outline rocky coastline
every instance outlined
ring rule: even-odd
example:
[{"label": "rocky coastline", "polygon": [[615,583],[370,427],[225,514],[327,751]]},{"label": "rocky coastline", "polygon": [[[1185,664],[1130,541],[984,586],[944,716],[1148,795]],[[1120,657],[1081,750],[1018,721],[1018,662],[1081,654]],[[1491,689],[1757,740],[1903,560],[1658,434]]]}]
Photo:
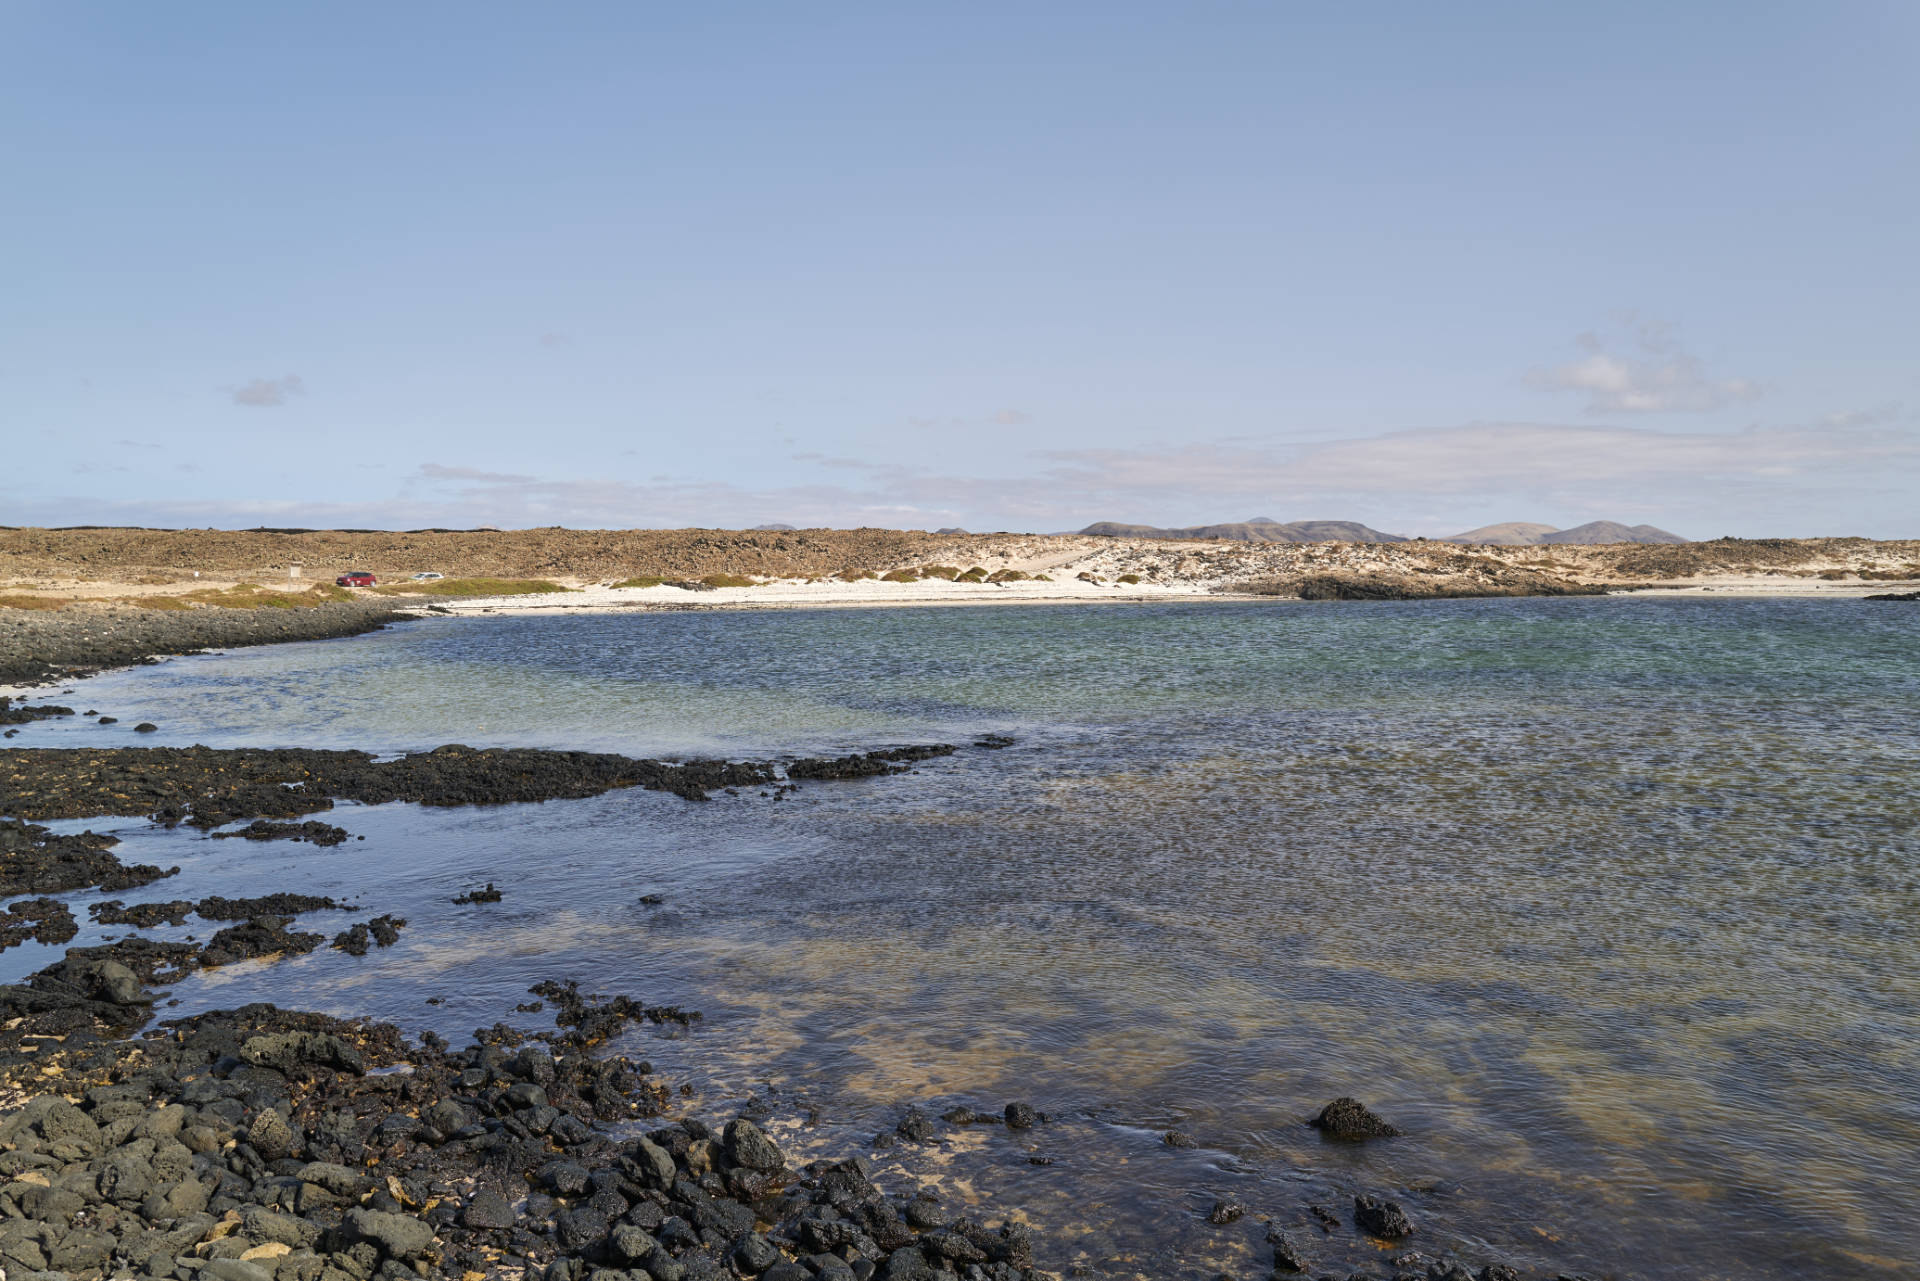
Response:
[{"label": "rocky coastline", "polygon": [[0,685],[33,686],[82,677],[105,669],[151,663],[159,656],[187,654],[205,650],[346,637],[378,629],[407,617],[385,602],[357,601],[332,602],[305,609],[241,609],[207,608],[180,610],[111,606],[75,610],[43,611],[0,608]]}]

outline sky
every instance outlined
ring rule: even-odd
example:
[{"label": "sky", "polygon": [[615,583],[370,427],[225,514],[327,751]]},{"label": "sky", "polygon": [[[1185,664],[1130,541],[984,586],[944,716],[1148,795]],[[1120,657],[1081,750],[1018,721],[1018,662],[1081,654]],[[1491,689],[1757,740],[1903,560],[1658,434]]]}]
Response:
[{"label": "sky", "polygon": [[1920,537],[1920,7],[1910,3],[1286,4],[1211,3],[637,4],[0,3],[0,525],[876,527],[1057,531],[1103,519],[1169,525],[1248,519],[1354,519],[1391,532],[1437,536],[1496,521],[1652,523],[1686,535]]}]

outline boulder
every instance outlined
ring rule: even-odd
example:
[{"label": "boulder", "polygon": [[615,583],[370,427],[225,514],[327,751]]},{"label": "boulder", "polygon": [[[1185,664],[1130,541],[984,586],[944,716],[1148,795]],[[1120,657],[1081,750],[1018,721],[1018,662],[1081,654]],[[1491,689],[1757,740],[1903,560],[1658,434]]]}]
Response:
[{"label": "boulder", "polygon": [[1327,1104],[1309,1123],[1330,1137],[1348,1140],[1363,1140],[1373,1138],[1399,1136],[1402,1132],[1355,1099],[1343,1096]]},{"label": "boulder", "polygon": [[497,1192],[484,1188],[475,1192],[462,1212],[462,1224],[469,1229],[490,1230],[502,1230],[511,1228],[515,1221],[515,1215],[509,1202]]},{"label": "boulder", "polygon": [[741,1116],[728,1123],[724,1131],[724,1142],[727,1156],[735,1165],[755,1170],[774,1171],[784,1168],[785,1160],[779,1149],[757,1125]]},{"label": "boulder", "polygon": [[1410,1220],[1403,1209],[1395,1202],[1369,1196],[1361,1195],[1354,1198],[1354,1220],[1357,1227],[1373,1236],[1391,1240],[1409,1236],[1413,1230]]},{"label": "boulder", "polygon": [[350,1239],[357,1242],[371,1242],[390,1258],[408,1261],[422,1257],[433,1249],[434,1233],[426,1223],[406,1215],[355,1207],[347,1212],[343,1224]]}]

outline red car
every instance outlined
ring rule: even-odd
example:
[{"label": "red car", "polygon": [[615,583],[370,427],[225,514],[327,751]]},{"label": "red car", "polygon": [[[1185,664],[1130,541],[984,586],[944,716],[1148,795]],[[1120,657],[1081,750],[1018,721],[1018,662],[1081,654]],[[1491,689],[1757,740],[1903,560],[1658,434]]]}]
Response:
[{"label": "red car", "polygon": [[371,587],[377,584],[377,580],[373,574],[360,571],[351,571],[336,578],[336,584],[343,587]]}]

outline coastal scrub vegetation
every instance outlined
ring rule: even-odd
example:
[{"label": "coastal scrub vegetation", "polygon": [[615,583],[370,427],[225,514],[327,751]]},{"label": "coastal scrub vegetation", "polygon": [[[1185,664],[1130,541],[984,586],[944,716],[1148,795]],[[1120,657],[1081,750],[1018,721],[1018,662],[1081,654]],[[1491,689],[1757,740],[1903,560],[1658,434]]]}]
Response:
[{"label": "coastal scrub vegetation", "polygon": [[893,583],[911,583],[919,581],[919,576],[915,571],[907,569],[896,569],[883,575],[881,581]]},{"label": "coastal scrub vegetation", "polygon": [[757,579],[732,574],[718,573],[704,576],[699,581],[706,586],[714,588],[731,588],[751,587],[759,585]]},{"label": "coastal scrub vegetation", "polygon": [[400,583],[372,589],[381,595],[420,595],[444,597],[479,597],[568,592],[574,590],[547,580],[475,577]]},{"label": "coastal scrub vegetation", "polygon": [[956,576],[955,581],[978,583],[985,582],[987,578],[987,571],[979,566],[973,566]]},{"label": "coastal scrub vegetation", "polygon": [[310,608],[333,601],[350,600],[353,593],[332,584],[315,584],[300,592],[270,589],[253,583],[240,583],[229,589],[205,589],[175,597],[135,599],[133,603],[145,604],[151,607],[154,600],[170,600],[188,603],[162,607],[176,608],[205,605],[223,608],[253,609],[262,608],[285,609]]},{"label": "coastal scrub vegetation", "polygon": [[177,611],[205,607],[229,609],[306,609],[337,601],[352,600],[352,593],[331,584],[315,584],[298,591],[268,589],[253,583],[242,583],[229,588],[207,588],[176,595],[131,595],[110,597],[70,598],[52,596],[0,594],[0,608],[40,610],[58,610],[73,604],[103,604],[132,606],[153,610]]},{"label": "coastal scrub vegetation", "polygon": [[922,568],[919,572],[922,577],[929,578],[936,578],[951,581],[957,578],[962,572],[958,567],[945,565],[930,565]]},{"label": "coastal scrub vegetation", "polygon": [[610,584],[613,589],[638,588],[649,588],[667,584],[670,580],[655,576],[638,576]]},{"label": "coastal scrub vegetation", "polygon": [[1117,577],[1116,582],[1120,584],[1131,585],[1136,585],[1142,582],[1141,576],[1134,573],[1126,573]]}]

